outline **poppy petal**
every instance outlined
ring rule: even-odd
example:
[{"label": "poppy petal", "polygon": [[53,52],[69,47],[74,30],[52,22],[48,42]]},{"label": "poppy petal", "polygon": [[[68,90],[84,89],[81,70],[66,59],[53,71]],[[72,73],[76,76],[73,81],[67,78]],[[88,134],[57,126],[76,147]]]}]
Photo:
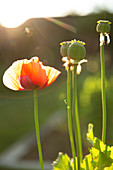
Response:
[{"label": "poppy petal", "polygon": [[29,76],[22,76],[19,78],[20,82],[20,83],[24,90],[29,90],[38,89],[38,85],[34,84]]},{"label": "poppy petal", "polygon": [[14,90],[18,90],[22,89],[22,88],[19,81],[20,73],[21,73],[21,69],[23,62],[22,60],[17,60],[19,61],[14,62],[5,72],[3,76],[3,81],[4,85],[10,89]]},{"label": "poppy petal", "polygon": [[47,78],[46,72],[41,63],[42,62],[38,62],[37,60],[37,62],[33,60],[32,60],[26,64],[23,64],[22,66],[20,78],[20,84],[21,84],[23,88],[29,90],[27,89],[33,90],[31,89],[41,88],[46,84],[48,79]]},{"label": "poppy petal", "polygon": [[59,75],[60,73],[61,75],[61,72],[54,68],[53,67],[45,66],[46,72],[48,79],[48,83],[47,81],[46,87],[52,84],[56,79]]},{"label": "poppy petal", "polygon": [[5,86],[13,90],[27,90],[40,89],[44,88],[48,86],[54,82],[61,72],[54,68],[53,67],[45,66],[40,62],[38,57],[34,57],[29,60],[25,59],[21,60],[19,60],[13,63],[5,72],[3,76],[3,82]]}]

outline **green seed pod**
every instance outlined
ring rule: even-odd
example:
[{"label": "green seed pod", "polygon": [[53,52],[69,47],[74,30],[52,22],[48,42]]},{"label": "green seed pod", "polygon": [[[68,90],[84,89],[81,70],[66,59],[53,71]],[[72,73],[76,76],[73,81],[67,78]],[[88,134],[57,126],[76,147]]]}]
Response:
[{"label": "green seed pod", "polygon": [[68,57],[68,53],[67,55],[68,48],[71,43],[71,41],[68,41],[60,43],[61,47],[60,48],[60,52],[63,57]]},{"label": "green seed pod", "polygon": [[109,33],[110,31],[110,24],[112,23],[106,20],[100,20],[98,21],[97,22],[96,31],[98,32],[105,33]]},{"label": "green seed pod", "polygon": [[86,54],[86,50],[84,46],[86,44],[83,42],[74,40],[72,44],[71,43],[68,49],[68,55],[69,57],[77,62],[78,62],[83,59],[84,59]]}]

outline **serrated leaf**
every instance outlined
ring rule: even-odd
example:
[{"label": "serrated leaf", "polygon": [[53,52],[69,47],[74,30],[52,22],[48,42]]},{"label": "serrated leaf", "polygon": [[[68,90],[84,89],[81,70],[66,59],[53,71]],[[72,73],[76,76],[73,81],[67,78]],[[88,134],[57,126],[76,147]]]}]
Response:
[{"label": "serrated leaf", "polygon": [[53,170],[72,170],[71,161],[67,154],[62,155],[64,154],[60,152],[57,159],[55,159],[57,160],[53,162]]},{"label": "serrated leaf", "polygon": [[91,153],[93,159],[96,159],[99,155],[99,150],[93,147],[90,149],[90,153]]},{"label": "serrated leaf", "polygon": [[113,162],[112,165],[110,167],[106,167],[105,170],[113,170]]},{"label": "serrated leaf", "polygon": [[109,146],[105,145],[102,141],[95,137],[94,140],[94,144],[92,148],[91,147],[90,152],[92,156],[93,162],[95,162],[95,164],[99,169],[100,170],[104,169],[106,167],[110,167],[113,162],[113,159],[111,157],[111,150]]},{"label": "serrated leaf", "polygon": [[92,158],[90,153],[89,155],[86,155],[83,161],[83,163],[81,163],[81,165],[80,170],[94,170],[92,162]]},{"label": "serrated leaf", "polygon": [[94,138],[93,131],[93,125],[91,124],[88,125],[88,130],[87,137],[89,141],[93,144],[93,146],[90,150],[91,155],[91,159],[92,159],[90,164],[92,165],[94,169],[97,168],[99,170],[103,170],[105,168],[109,167],[113,167],[113,147],[108,146],[102,142],[102,141],[95,137]]},{"label": "serrated leaf", "polygon": [[111,157],[106,154],[108,153],[104,153],[100,152],[98,161],[97,166],[99,169],[100,170],[102,170],[106,167],[110,167],[113,162],[113,160],[110,158]]},{"label": "serrated leaf", "polygon": [[94,139],[94,143],[93,147],[97,149],[102,152],[104,152],[106,150],[106,146],[102,141],[95,137]]},{"label": "serrated leaf", "polygon": [[111,153],[110,157],[113,159],[113,146],[110,147]]},{"label": "serrated leaf", "polygon": [[89,123],[91,124],[88,124],[88,128],[87,139],[93,144],[94,137],[93,130],[93,124]]}]

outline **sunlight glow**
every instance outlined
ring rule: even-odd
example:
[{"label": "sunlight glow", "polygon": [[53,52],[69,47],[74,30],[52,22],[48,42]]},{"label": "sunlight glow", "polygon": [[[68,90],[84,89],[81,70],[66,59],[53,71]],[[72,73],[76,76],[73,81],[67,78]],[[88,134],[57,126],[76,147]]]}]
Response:
[{"label": "sunlight glow", "polygon": [[99,0],[101,1],[96,0],[91,2],[90,0],[84,0],[86,1],[81,0],[77,1],[73,0],[68,1],[64,0],[45,0],[21,0],[1,0],[0,3],[0,24],[6,27],[16,27],[20,25],[28,19],[30,18],[45,17],[54,17],[65,16],[66,14],[73,13],[81,15],[86,15],[91,12],[95,10],[98,5],[100,8],[101,9],[105,7],[109,8],[109,3],[110,5],[110,11],[111,9],[112,11],[111,6],[113,6],[113,1],[111,0],[103,1],[105,0]]}]

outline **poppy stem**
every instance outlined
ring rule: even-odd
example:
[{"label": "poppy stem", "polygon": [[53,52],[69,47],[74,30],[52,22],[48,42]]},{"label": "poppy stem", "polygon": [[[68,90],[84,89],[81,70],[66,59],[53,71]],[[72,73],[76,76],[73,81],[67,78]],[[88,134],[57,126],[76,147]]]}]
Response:
[{"label": "poppy stem", "polygon": [[67,71],[67,105],[68,119],[68,124],[69,134],[71,146],[73,158],[74,164],[74,170],[76,170],[76,157],[75,148],[73,134],[72,125],[72,121],[71,106],[71,73],[70,66]]},{"label": "poppy stem", "polygon": [[73,97],[73,101],[72,105],[73,109],[73,119],[74,125],[75,135],[77,150],[78,167],[79,170],[80,168],[80,164],[82,161],[82,156],[83,158],[82,153],[82,147],[81,136],[80,125],[79,121],[78,106],[77,91],[77,76],[76,72],[77,70],[77,66],[73,66],[72,75],[72,92],[73,96],[71,97]]},{"label": "poppy stem", "polygon": [[102,139],[103,143],[105,143],[106,137],[106,101],[105,86],[105,69],[104,54],[104,44],[100,46],[100,52],[101,66],[101,87],[102,99],[102,103],[103,117],[103,122],[102,127],[103,125],[102,130]]},{"label": "poppy stem", "polygon": [[34,93],[34,110],[35,124],[36,131],[37,141],[38,148],[39,158],[40,162],[41,170],[44,170],[43,161],[42,152],[40,138],[39,124],[38,111],[38,100],[37,91],[35,88]]}]

